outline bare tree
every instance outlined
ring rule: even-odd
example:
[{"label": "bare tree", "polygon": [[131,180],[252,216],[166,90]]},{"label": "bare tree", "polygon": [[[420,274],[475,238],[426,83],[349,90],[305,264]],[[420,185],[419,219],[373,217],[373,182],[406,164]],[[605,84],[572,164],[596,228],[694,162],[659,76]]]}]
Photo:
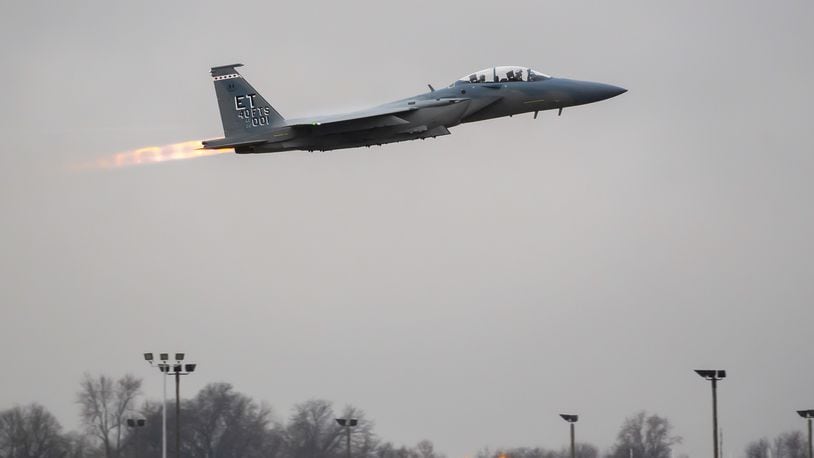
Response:
[{"label": "bare tree", "polygon": [[67,444],[61,435],[61,426],[54,416],[42,406],[37,403],[22,407],[16,407],[0,412],[0,456],[7,458],[53,458],[62,457],[67,450]]},{"label": "bare tree", "polygon": [[[571,458],[570,446],[557,451],[551,450],[540,447],[520,447],[504,449],[499,449],[493,452],[488,449],[484,449],[477,453],[476,458],[497,458],[501,457],[522,458]],[[578,458],[596,458],[600,455],[598,448],[588,443],[575,443],[575,453]]]},{"label": "bare tree", "polygon": [[808,449],[807,440],[800,431],[793,431],[778,435],[773,442],[772,453],[772,458],[807,458],[808,454]]},{"label": "bare tree", "polygon": [[97,458],[101,456],[98,447],[93,445],[87,435],[82,434],[75,432],[69,432],[63,436],[66,446],[66,451],[62,458]]},{"label": "bare tree", "polygon": [[769,458],[770,454],[770,442],[764,438],[757,441],[749,443],[746,448],[745,452],[746,458]]},{"label": "bare tree", "polygon": [[142,380],[128,374],[117,380],[104,375],[93,377],[89,374],[84,375],[76,401],[80,404],[80,417],[88,432],[100,441],[106,458],[120,458],[124,439],[127,433],[125,423],[127,415],[132,413],[136,397],[141,393]]},{"label": "bare tree", "polygon": [[[483,449],[476,454],[476,458],[499,458],[503,457],[520,458],[561,458],[561,453],[539,447],[532,448],[526,447],[515,447],[517,448],[499,449],[492,451],[488,448]],[[570,457],[570,448],[567,455]]]},{"label": "bare tree", "polygon": [[416,445],[416,449],[420,458],[442,458],[442,455],[437,454],[434,449],[434,444],[430,441],[425,439],[421,441]]},{"label": "bare tree", "polygon": [[315,399],[296,405],[293,413],[285,429],[285,438],[286,456],[294,458],[332,458],[339,457],[344,449],[343,441],[344,429],[335,423],[336,416],[329,401]]},{"label": "bare tree", "polygon": [[390,442],[379,444],[373,454],[373,458],[416,458],[416,451],[403,446],[397,448]]},{"label": "bare tree", "polygon": [[184,404],[184,416],[188,425],[184,431],[186,456],[201,458],[235,458],[272,457],[277,456],[282,445],[281,432],[271,429],[271,412],[269,408],[259,404],[247,396],[234,391],[232,385],[225,383],[212,383],[203,388],[194,399]]},{"label": "bare tree", "polygon": [[672,426],[668,419],[655,414],[647,416],[646,412],[642,411],[625,420],[617,436],[617,441],[610,456],[612,458],[628,458],[632,450],[636,458],[670,458],[672,450],[672,446],[681,442],[681,437],[672,435]]},{"label": "bare tree", "polygon": [[[130,428],[121,446],[121,453],[123,457],[135,457],[139,456],[156,457],[161,455],[162,445],[162,403],[158,401],[148,399],[144,401],[140,408],[128,414],[125,418],[144,419],[146,424],[142,427]],[[173,429],[175,409],[168,409],[168,427]],[[168,428],[168,436],[173,437],[174,431]],[[172,446],[170,441],[168,447]]]},{"label": "bare tree", "polygon": [[[587,443],[583,443],[577,442],[575,445],[575,454],[577,458],[598,458],[599,454],[599,449],[595,446],[591,444]],[[570,457],[570,449],[561,451],[561,456],[564,458]]]},{"label": "bare tree", "polygon": [[422,440],[414,447],[407,447],[403,446],[396,448],[391,442],[380,443],[372,452],[361,456],[376,458],[445,458],[444,454],[440,454],[434,450],[434,444],[428,440]]}]

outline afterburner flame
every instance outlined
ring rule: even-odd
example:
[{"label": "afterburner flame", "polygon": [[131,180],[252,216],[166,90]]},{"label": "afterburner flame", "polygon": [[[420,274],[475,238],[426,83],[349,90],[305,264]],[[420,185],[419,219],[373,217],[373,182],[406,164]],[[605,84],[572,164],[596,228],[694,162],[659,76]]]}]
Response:
[{"label": "afterburner flame", "polygon": [[151,146],[117,153],[111,156],[101,158],[97,160],[92,164],[92,168],[115,168],[138,165],[158,163],[163,162],[197,158],[233,152],[231,149],[217,150],[209,150],[201,149],[203,144],[199,141],[187,141],[178,143],[160,146]]}]

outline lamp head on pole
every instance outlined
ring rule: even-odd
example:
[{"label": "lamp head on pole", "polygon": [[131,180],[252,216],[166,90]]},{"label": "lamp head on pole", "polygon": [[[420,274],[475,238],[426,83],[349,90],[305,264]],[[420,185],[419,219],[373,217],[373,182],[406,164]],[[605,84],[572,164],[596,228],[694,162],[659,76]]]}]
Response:
[{"label": "lamp head on pole", "polygon": [[354,418],[349,419],[343,418],[337,418],[336,421],[339,425],[345,427],[345,426],[352,427],[357,426],[358,422],[358,419],[352,419]]},{"label": "lamp head on pole", "polygon": [[578,415],[572,414],[560,414],[560,417],[564,420],[570,423],[576,423],[578,420]]},{"label": "lamp head on pole", "polygon": [[796,412],[802,417],[807,419],[811,419],[814,418],[814,409],[811,409],[807,410],[800,410]]},{"label": "lamp head on pole", "polygon": [[707,380],[720,380],[726,377],[726,370],[694,370],[698,375]]}]

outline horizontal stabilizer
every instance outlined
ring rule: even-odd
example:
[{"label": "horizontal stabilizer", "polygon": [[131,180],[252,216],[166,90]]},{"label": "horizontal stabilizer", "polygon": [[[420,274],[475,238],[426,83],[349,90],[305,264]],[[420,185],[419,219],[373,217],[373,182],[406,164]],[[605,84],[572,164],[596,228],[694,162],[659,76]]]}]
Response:
[{"label": "horizontal stabilizer", "polygon": [[267,142],[268,141],[263,139],[245,140],[241,141],[233,138],[222,138],[220,139],[202,141],[203,149],[225,149],[259,145]]}]

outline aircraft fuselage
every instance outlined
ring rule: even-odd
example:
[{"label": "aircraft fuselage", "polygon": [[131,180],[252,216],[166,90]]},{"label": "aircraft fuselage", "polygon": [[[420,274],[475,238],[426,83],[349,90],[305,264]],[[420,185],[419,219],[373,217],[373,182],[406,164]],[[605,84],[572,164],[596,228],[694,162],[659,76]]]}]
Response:
[{"label": "aircraft fuselage", "polygon": [[[462,78],[449,86],[358,112],[339,115],[285,120],[234,71],[234,66],[213,68],[213,72],[226,135],[223,139],[204,142],[204,148],[234,148],[237,153],[259,153],[295,150],[327,150],[368,146],[448,135],[450,128],[461,124],[527,113],[564,108],[604,100],[626,92],[623,88],[606,84],[549,77],[521,67],[496,67],[492,69],[512,68],[520,69],[509,74],[519,80],[498,80],[496,75],[492,81],[477,80],[476,73],[470,76],[471,82]],[[232,111],[237,113],[238,120],[228,119]]]}]

